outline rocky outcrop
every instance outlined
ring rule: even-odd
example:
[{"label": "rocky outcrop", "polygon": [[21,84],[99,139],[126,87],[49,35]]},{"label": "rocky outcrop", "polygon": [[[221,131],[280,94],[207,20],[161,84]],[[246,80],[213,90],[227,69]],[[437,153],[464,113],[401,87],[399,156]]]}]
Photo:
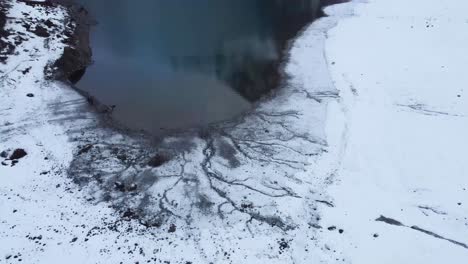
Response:
[{"label": "rocky outcrop", "polygon": [[66,21],[67,25],[66,38],[65,42],[67,46],[64,50],[63,54],[52,66],[52,70],[50,75],[48,76],[54,79],[65,80],[75,83],[79,81],[84,74],[87,67],[91,64],[92,52],[90,46],[89,39],[90,27],[92,22],[86,9],[69,0],[51,0],[51,2],[62,5],[67,9],[69,16]]},{"label": "rocky outcrop", "polygon": [[14,49],[14,46],[6,41],[5,40],[6,36],[7,38],[9,34],[5,29],[6,21],[6,16],[7,6],[6,1],[0,1],[0,63],[5,63],[5,61],[8,55],[12,53]]}]

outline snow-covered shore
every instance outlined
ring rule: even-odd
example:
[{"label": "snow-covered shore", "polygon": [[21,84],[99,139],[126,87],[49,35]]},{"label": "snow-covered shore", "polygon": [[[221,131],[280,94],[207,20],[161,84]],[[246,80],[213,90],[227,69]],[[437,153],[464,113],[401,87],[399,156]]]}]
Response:
[{"label": "snow-covered shore", "polygon": [[[0,263],[94,263],[376,263],[466,263],[468,259],[468,190],[468,167],[464,153],[467,148],[468,77],[462,73],[467,62],[468,28],[467,4],[461,0],[441,1],[368,0],[326,7],[327,16],[313,23],[291,46],[291,57],[285,69],[290,77],[288,84],[275,98],[262,103],[255,112],[217,128],[209,135],[189,135],[192,139],[173,137],[163,142],[167,151],[177,147],[185,150],[172,156],[172,161],[158,168],[145,168],[147,160],[158,147],[102,125],[96,113],[89,110],[85,99],[67,85],[44,79],[44,68],[59,57],[64,47],[60,26],[49,38],[38,37],[20,23],[39,23],[36,18],[47,19],[57,26],[61,25],[66,14],[60,6],[52,9],[28,5],[19,0],[11,0],[7,26],[12,32],[9,38],[20,36],[24,38],[5,65],[0,65],[0,151],[7,150],[8,157],[16,147],[25,149],[29,154],[16,162],[3,158],[0,172]],[[151,184],[146,183],[150,174],[159,175]],[[139,224],[143,221],[152,221],[149,227]],[[106,176],[96,180],[98,171]],[[131,169],[121,167],[131,161]],[[137,212],[145,215],[138,222]],[[127,189],[136,185],[137,193]]]},{"label": "snow-covered shore", "polygon": [[[468,146],[468,75],[464,74],[468,59],[468,2],[460,0],[445,1],[425,0],[375,0],[356,5],[354,16],[341,21],[337,27],[329,31],[326,51],[335,85],[340,92],[340,100],[330,106],[328,128],[328,141],[340,161],[334,177],[336,181],[329,189],[329,194],[333,197],[335,208],[325,208],[323,215],[323,225],[337,225],[345,231],[342,235],[332,232],[321,237],[341,253],[351,263],[468,263],[468,161],[466,153]],[[345,127],[345,134],[336,134],[337,127]]]}]

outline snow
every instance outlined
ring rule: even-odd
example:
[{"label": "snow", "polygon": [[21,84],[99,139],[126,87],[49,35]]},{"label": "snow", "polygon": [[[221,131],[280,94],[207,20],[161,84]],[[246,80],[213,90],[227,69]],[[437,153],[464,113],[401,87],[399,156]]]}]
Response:
[{"label": "snow", "polygon": [[[468,44],[468,21],[466,1],[420,1],[378,0],[359,4],[355,7],[355,15],[341,21],[338,26],[329,31],[326,51],[328,60],[334,62],[330,67],[334,82],[340,93],[340,101],[329,106],[328,119],[329,143],[341,160],[334,177],[335,182],[329,189],[329,193],[334,199],[335,208],[325,208],[323,212],[323,223],[339,226],[345,230],[343,235],[327,235],[322,238],[342,253],[350,263],[468,263],[468,247],[443,240],[411,228],[395,226],[375,221],[380,215],[397,220],[410,227],[415,226],[460,243],[468,245],[468,163],[466,157],[468,124],[467,120],[468,106],[467,94],[468,76],[463,73],[468,57],[465,48]],[[344,137],[336,133],[344,126]]]},{"label": "snow", "polygon": [[[290,58],[285,67],[289,83],[272,98],[261,103],[255,112],[219,126],[211,136],[177,135],[166,139],[160,144],[170,151],[178,146],[188,148],[160,168],[146,168],[146,158],[151,156],[154,143],[101,124],[100,116],[89,109],[85,99],[67,85],[44,79],[44,66],[59,57],[64,47],[61,41],[60,29],[56,32],[57,38],[44,39],[33,34],[16,22],[48,17],[59,26],[66,15],[62,8],[31,7],[20,1],[12,0],[7,28],[14,32],[8,38],[23,34],[26,38],[4,65],[0,65],[0,151],[24,148],[29,154],[12,167],[12,161],[1,159],[8,165],[0,167],[0,263],[77,263],[165,263],[359,263],[468,263],[468,249],[462,245],[468,244],[468,185],[466,156],[468,127],[467,75],[463,72],[468,59],[465,49],[468,45],[468,19],[465,1],[379,0],[359,1],[327,7],[328,16],[313,23],[291,45]],[[161,227],[146,228],[137,221],[123,220],[118,206],[131,209],[146,203],[146,218],[161,215],[161,206],[182,217],[169,217]],[[142,190],[135,195],[110,191],[116,180],[127,181],[134,180]],[[79,177],[102,170],[106,175],[101,183],[77,184]],[[124,163],[112,154],[115,148],[136,160],[132,167],[118,174]],[[143,185],[146,175],[159,175],[154,184]],[[222,153],[223,147],[229,150],[235,142],[240,149],[236,154]],[[78,154],[87,143],[93,146],[87,153]],[[219,211],[213,214],[207,205],[199,206],[206,201]],[[271,226],[268,222],[279,220],[284,226]],[[174,232],[167,232],[173,223],[178,229]],[[104,195],[111,197],[109,201],[101,200]]]}]

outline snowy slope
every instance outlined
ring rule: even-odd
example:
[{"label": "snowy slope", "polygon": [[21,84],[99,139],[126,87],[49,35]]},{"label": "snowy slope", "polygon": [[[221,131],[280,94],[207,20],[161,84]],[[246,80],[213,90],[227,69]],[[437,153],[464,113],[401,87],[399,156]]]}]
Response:
[{"label": "snowy slope", "polygon": [[[340,164],[334,176],[335,182],[328,192],[334,199],[335,208],[324,208],[323,221],[325,226],[336,225],[344,230],[343,236],[332,231],[321,238],[338,251],[351,263],[468,263],[468,159],[466,153],[468,146],[468,76],[465,72],[468,64],[468,2],[461,0],[440,1],[430,0],[376,0],[356,5],[355,15],[340,22],[338,26],[329,32],[326,50],[334,82],[341,95],[339,102],[330,106],[328,128],[330,146],[341,159]],[[345,133],[336,135],[337,127],[345,127]]]},{"label": "snowy slope", "polygon": [[[463,72],[468,60],[468,26],[467,5],[463,0],[436,1],[370,0],[332,6],[325,9],[329,16],[312,23],[291,46],[290,58],[285,67],[289,82],[275,97],[261,103],[255,111],[234,121],[216,126],[209,135],[175,135],[156,146],[146,139],[103,125],[100,117],[88,107],[85,99],[65,84],[44,80],[44,67],[60,56],[64,47],[61,31],[67,12],[61,8],[27,5],[21,1],[11,0],[7,25],[10,41],[19,36],[23,38],[5,64],[0,64],[0,152],[5,150],[8,157],[17,148],[24,148],[28,154],[16,162],[2,157],[0,171],[0,263],[170,263],[443,263],[468,263],[468,186],[466,157],[468,126],[467,75]],[[56,28],[49,37],[39,37],[22,23],[42,23],[49,18]],[[147,168],[147,158],[163,149],[173,154],[171,161],[158,168]],[[134,219],[134,212],[142,213],[144,218]],[[106,176],[94,181],[96,173],[102,173]],[[134,182],[138,192],[128,191]],[[160,225],[147,226],[147,220]]]}]

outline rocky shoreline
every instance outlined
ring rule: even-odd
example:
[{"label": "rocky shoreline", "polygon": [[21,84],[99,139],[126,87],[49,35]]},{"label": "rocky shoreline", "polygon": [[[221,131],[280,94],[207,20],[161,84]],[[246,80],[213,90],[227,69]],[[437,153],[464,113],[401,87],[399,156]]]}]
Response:
[{"label": "rocky shoreline", "polygon": [[92,62],[92,51],[90,45],[90,28],[93,22],[92,21],[87,10],[83,7],[71,0],[50,0],[54,3],[64,6],[68,12],[68,16],[65,22],[67,25],[67,31],[64,33],[66,37],[65,43],[67,46],[64,50],[62,57],[57,60],[52,66],[52,68],[59,70],[52,74],[52,78],[64,81],[67,80],[74,84],[79,81],[84,74],[87,68]]}]

